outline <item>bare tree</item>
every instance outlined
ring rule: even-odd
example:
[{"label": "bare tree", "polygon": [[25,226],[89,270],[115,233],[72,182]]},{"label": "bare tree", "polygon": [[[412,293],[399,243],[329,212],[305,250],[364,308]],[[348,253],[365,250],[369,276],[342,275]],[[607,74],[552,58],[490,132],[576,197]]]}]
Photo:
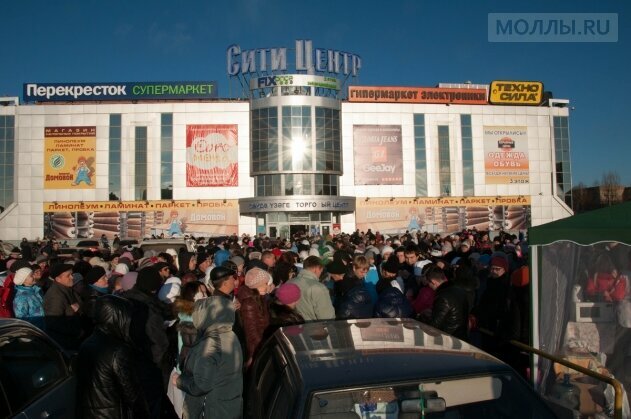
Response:
[{"label": "bare tree", "polygon": [[574,208],[575,213],[579,213],[588,210],[590,206],[590,194],[588,189],[583,182],[579,182],[573,189],[572,195]]},{"label": "bare tree", "polygon": [[611,171],[603,173],[600,189],[601,202],[608,206],[622,201],[622,194],[624,190],[624,186],[621,185],[620,177],[618,173],[614,171]]}]

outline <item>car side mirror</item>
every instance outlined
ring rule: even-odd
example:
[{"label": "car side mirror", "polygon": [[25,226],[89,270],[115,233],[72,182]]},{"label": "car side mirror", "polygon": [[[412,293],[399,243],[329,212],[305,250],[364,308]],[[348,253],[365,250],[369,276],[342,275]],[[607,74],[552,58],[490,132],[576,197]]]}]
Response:
[{"label": "car side mirror", "polygon": [[60,372],[58,368],[53,364],[51,363],[39,369],[31,376],[32,386],[37,389],[43,388],[56,381],[60,378]]}]

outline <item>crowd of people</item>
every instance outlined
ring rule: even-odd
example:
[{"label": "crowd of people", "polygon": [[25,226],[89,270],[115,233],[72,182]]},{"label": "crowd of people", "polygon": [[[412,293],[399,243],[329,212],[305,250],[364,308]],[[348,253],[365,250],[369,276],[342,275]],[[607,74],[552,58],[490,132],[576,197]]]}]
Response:
[{"label": "crowd of people", "polygon": [[447,235],[418,232],[390,236],[370,231],[328,237],[298,235],[289,239],[234,236],[217,241],[200,239],[195,252],[170,248],[161,253],[113,244],[111,251],[84,251],[62,260],[56,239],[34,244],[25,240],[0,259],[0,271],[9,271],[0,291],[0,316],[23,319],[39,327],[64,348],[78,353],[78,413],[80,417],[242,417],[244,379],[263,343],[277,328],[316,320],[377,318],[414,318],[485,349],[523,371],[526,366],[507,342],[512,339],[528,342],[530,310],[528,285],[527,242],[521,237],[502,233],[490,240],[488,233],[473,230]]}]

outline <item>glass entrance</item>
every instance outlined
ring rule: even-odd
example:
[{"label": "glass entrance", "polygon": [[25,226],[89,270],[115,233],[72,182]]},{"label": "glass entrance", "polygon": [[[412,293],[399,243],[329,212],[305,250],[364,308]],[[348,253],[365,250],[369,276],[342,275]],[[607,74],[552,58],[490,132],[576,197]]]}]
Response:
[{"label": "glass entrance", "polygon": [[297,234],[318,235],[326,236],[332,232],[332,225],[331,220],[337,220],[338,215],[330,212],[316,212],[310,213],[304,212],[298,213],[271,213],[266,215],[266,232],[269,237],[276,237],[288,239]]}]

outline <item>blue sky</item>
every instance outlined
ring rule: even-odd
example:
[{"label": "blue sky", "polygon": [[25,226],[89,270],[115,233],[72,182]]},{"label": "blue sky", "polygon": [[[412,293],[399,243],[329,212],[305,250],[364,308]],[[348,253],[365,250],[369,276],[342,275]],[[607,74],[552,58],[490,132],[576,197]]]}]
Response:
[{"label": "blue sky", "polygon": [[[226,48],[234,42],[246,50],[261,47],[291,47],[296,39],[312,39],[315,47],[348,51],[361,55],[363,67],[357,84],[375,85],[433,86],[440,82],[461,82],[488,83],[493,80],[539,80],[558,98],[568,98],[575,109],[571,113],[570,125],[573,183],[595,184],[607,170],[616,172],[626,186],[631,186],[631,130],[625,128],[631,120],[630,22],[631,2],[586,0],[524,1],[355,1],[323,0],[316,2],[283,0],[151,1],[74,1],[20,0],[0,3],[0,32],[3,53],[0,68],[0,96],[21,96],[24,82],[176,81],[217,80],[221,97],[234,96],[226,72]],[[618,43],[489,43],[487,39],[487,13],[618,13]]]}]

